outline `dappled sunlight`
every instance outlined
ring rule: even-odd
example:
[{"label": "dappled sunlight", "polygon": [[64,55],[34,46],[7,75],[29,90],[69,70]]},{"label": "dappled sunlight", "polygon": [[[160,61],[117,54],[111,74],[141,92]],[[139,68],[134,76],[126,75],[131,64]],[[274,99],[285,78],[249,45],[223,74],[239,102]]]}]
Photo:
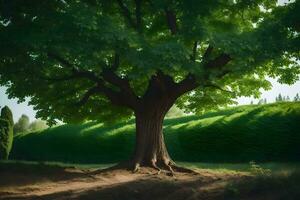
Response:
[{"label": "dappled sunlight", "polygon": [[83,133],[83,134],[87,132],[91,132],[95,130],[96,129],[102,128],[103,127],[103,123],[98,123],[100,124],[96,124],[92,126],[86,128],[82,130],[81,129],[81,133]]},{"label": "dappled sunlight", "polygon": [[124,132],[132,132],[132,134],[135,130],[134,131],[135,126],[133,125],[125,125],[125,126],[115,129],[111,130],[111,131],[106,133],[106,136],[111,136],[119,134],[122,134]]},{"label": "dappled sunlight", "polygon": [[204,118],[201,116],[197,119],[196,119],[189,121],[185,122],[185,121],[180,123],[179,121],[178,124],[174,125],[170,125],[165,127],[166,130],[170,131],[179,129],[183,128],[187,129],[198,128],[209,126],[216,122],[225,117],[225,115],[221,115],[215,116],[214,115]]}]

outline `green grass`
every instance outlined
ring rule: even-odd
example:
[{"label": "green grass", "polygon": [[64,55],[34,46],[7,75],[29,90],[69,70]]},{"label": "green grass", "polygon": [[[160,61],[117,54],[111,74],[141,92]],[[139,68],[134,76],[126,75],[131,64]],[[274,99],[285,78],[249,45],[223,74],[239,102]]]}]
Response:
[{"label": "green grass", "polygon": [[[257,162],[285,162],[300,161],[300,102],[294,103],[289,102],[264,105],[256,105],[235,107],[216,112],[210,112],[200,116],[190,116],[165,120],[164,125],[165,137],[168,149],[171,155],[176,161],[185,162],[217,162],[221,163],[236,162],[248,162],[253,160]],[[127,123],[121,123],[113,125],[104,125],[91,122],[80,125],[64,125],[48,129],[40,132],[28,133],[16,136],[10,158],[17,160],[55,161],[81,163],[113,163],[123,160],[128,159],[132,152],[135,140],[134,135],[134,121],[132,120]]]},{"label": "green grass", "polygon": [[[37,171],[50,169],[60,169],[71,168],[95,170],[98,169],[104,169],[112,166],[117,163],[104,163],[106,164],[98,163],[83,164],[81,163],[67,163],[63,162],[43,161],[33,161],[11,160],[2,160],[0,163],[0,171],[10,170],[11,171]],[[179,165],[194,169],[201,169],[219,172],[249,172],[254,174],[252,175],[261,175],[253,172],[253,165],[250,163],[213,163],[191,162],[178,162]],[[264,170],[269,170],[274,174],[290,174],[296,172],[300,172],[300,162],[284,163],[274,163],[269,162],[267,163],[261,163],[257,166]]]},{"label": "green grass", "polygon": [[[247,163],[212,163],[192,162],[178,162],[179,165],[191,168],[200,169],[205,169],[219,171],[226,171],[245,172],[253,172],[253,166],[251,162]],[[273,173],[278,173],[289,174],[296,171],[299,171],[300,167],[300,162],[291,162],[287,163],[277,162],[267,162],[263,163],[259,163],[259,167],[260,167],[265,170],[269,170]]]},{"label": "green grass", "polygon": [[97,163],[84,164],[80,163],[69,163],[53,161],[34,161],[14,160],[0,160],[0,171],[3,170],[3,171],[8,170],[15,170],[24,171],[29,170],[34,172],[35,171],[41,169],[41,170],[46,169],[58,169],[56,168],[63,169],[68,168],[87,169],[92,169],[90,170],[97,169],[103,169],[111,167],[115,165],[117,163],[107,163],[103,164]]}]

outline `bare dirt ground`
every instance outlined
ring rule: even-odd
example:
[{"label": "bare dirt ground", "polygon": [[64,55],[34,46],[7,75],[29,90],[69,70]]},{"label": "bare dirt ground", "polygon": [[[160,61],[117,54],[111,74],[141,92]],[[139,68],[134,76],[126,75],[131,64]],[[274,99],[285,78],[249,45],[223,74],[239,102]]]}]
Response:
[{"label": "bare dirt ground", "polygon": [[139,200],[154,199],[168,199],[172,200],[191,199],[225,199],[224,192],[226,185],[232,181],[250,178],[250,175],[246,173],[222,172],[218,172],[210,170],[197,170],[198,174],[194,174],[176,173],[174,177],[166,175],[166,173],[157,174],[153,169],[144,168],[139,173],[135,173],[125,170],[112,170],[100,172],[95,174],[87,171],[83,171],[75,168],[57,168],[59,169],[42,172],[29,172],[11,171],[9,170],[0,172],[0,200],[24,199],[27,200],[31,199],[52,200],[76,200],[80,199],[85,200],[94,200],[99,199],[103,200],[124,199],[135,199]]}]

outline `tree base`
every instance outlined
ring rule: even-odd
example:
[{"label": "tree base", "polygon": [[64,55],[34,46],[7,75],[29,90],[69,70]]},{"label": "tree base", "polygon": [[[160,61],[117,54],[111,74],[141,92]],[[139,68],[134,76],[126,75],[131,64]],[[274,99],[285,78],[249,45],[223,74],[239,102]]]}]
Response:
[{"label": "tree base", "polygon": [[146,170],[149,174],[149,169],[153,169],[153,173],[151,174],[157,175],[164,174],[175,177],[175,174],[178,173],[192,174],[196,175],[200,173],[192,169],[177,165],[176,163],[172,161],[167,164],[161,164],[161,162],[158,166],[156,163],[146,164],[140,165],[139,163],[132,161],[125,161],[127,162],[122,162],[115,165],[111,167],[104,169],[97,170],[90,173],[91,175],[95,175],[101,173],[107,172],[115,170],[127,170],[132,172],[133,173],[145,173]]}]

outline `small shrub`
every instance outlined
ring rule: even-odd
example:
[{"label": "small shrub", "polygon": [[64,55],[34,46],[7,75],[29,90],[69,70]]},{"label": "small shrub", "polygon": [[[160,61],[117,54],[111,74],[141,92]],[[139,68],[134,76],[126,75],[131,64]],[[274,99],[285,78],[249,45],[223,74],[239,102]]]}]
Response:
[{"label": "small shrub", "polygon": [[12,112],[8,106],[6,106],[2,108],[1,113],[1,119],[3,119],[8,120],[11,126],[12,126],[14,125],[13,116]]},{"label": "small shrub", "polygon": [[250,165],[250,169],[251,173],[252,173],[257,176],[270,176],[271,174],[271,170],[269,169],[265,169],[263,168],[254,161],[250,161],[249,163]]},{"label": "small shrub", "polygon": [[13,130],[12,126],[9,121],[4,119],[0,119],[0,160],[4,160],[8,159],[9,154],[12,146],[13,140]]}]

